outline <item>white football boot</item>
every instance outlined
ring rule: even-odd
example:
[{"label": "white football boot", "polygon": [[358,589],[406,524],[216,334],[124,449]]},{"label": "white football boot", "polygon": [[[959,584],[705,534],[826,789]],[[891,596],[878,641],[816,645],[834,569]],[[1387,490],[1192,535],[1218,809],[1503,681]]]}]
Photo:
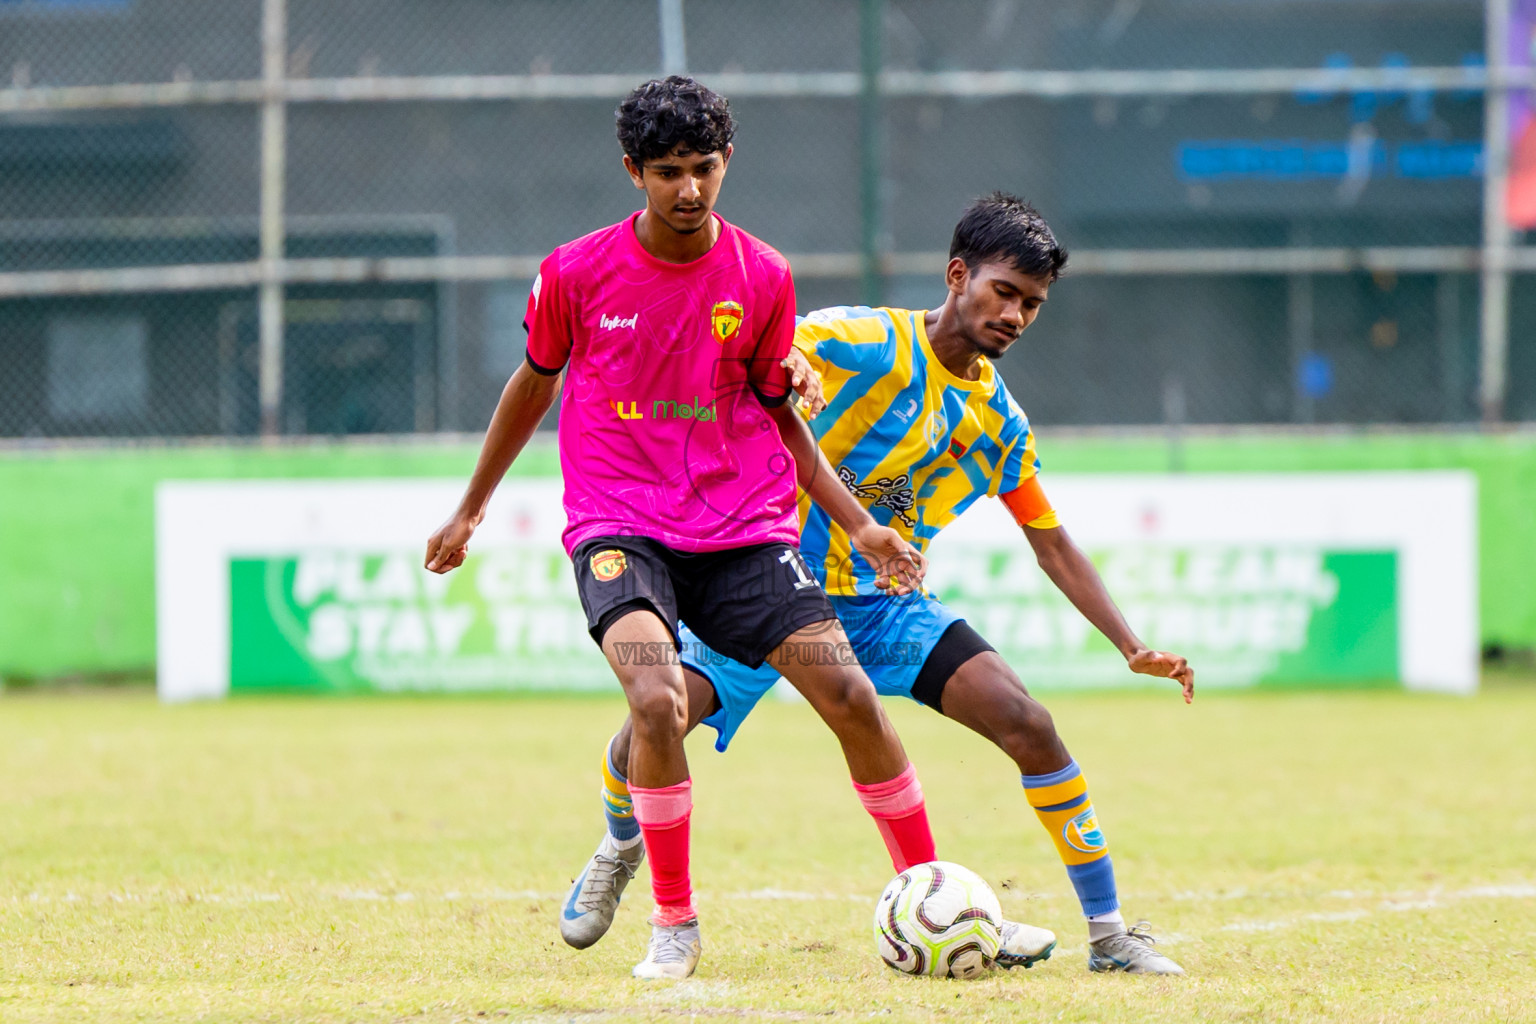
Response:
[{"label": "white football boot", "polygon": [[637,842],[627,849],[619,849],[606,831],[598,848],[574,884],[562,909],[559,923],[561,936],[568,945],[578,949],[585,949],[600,940],[610,928],[623,891],[644,860],[644,842]]},{"label": "white football boot", "polygon": [[684,980],[693,974],[701,954],[701,940],[698,919],[694,919],[672,927],[653,924],[653,931],[646,957],[631,971],[636,978]]},{"label": "white football boot", "polygon": [[1030,968],[1035,964],[1049,958],[1056,947],[1057,941],[1054,933],[1046,929],[1019,922],[1004,920],[999,930],[1001,939],[998,953],[995,959],[997,966],[1007,969],[1018,967]]},{"label": "white football boot", "polygon": [[1128,930],[1089,944],[1088,967],[1093,972],[1122,972],[1134,974],[1185,975],[1184,969],[1154,948],[1155,941],[1149,932],[1148,921],[1140,921]]}]

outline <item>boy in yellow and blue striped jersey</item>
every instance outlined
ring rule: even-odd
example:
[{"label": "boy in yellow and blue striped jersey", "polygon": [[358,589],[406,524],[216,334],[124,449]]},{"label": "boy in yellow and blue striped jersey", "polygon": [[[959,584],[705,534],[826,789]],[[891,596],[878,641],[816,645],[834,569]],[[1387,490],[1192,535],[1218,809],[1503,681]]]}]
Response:
[{"label": "boy in yellow and blue striped jersey", "polygon": [[[1194,673],[1181,656],[1147,649],[1125,622],[1091,563],[1065,533],[1040,484],[1033,431],[993,365],[1035,318],[1067,257],[1036,210],[1015,197],[996,192],[969,205],[954,233],[944,305],[931,311],[839,306],[810,313],[797,326],[791,371],[808,402],[819,446],[845,486],[867,506],[875,520],[898,531],[919,550],[982,495],[1001,498],[1018,521],[1043,570],[1083,614],[1117,646],[1132,671],[1175,679],[1191,701]],[[957,614],[926,593],[886,597],[873,569],[851,546],[845,533],[801,493],[802,553],[832,601],[858,659],[882,694],[908,696],[973,729],[1010,754],[1020,771],[1027,801],[1054,841],[1088,922],[1090,970],[1181,975],[1183,969],[1157,951],[1145,929],[1127,929],[1120,911],[1112,863],[1081,771],[1056,732],[1051,718],[992,647]],[[604,799],[611,832],[573,889],[562,916],[562,932],[573,945],[588,946],[605,931],[636,860],[614,857],[627,832],[621,808],[630,729],[628,722],[609,744],[604,767]],[[768,666],[753,670],[712,652],[684,627],[679,638],[689,690],[690,723],[715,727],[720,751],[779,674]],[[1008,924],[1000,963],[1027,966],[1049,955],[1055,939],[1042,929]]]}]

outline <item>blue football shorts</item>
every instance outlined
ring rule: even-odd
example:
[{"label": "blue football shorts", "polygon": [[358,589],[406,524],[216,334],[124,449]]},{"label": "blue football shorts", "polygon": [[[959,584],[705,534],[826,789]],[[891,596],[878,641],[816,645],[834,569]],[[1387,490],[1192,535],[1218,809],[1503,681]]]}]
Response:
[{"label": "blue football shorts", "polygon": [[[912,688],[927,658],[948,628],[964,618],[935,598],[915,592],[901,597],[827,595],[849,638],[851,649],[880,695],[914,698]],[[684,622],[680,628],[681,662],[706,677],[712,683],[721,707],[702,722],[717,731],[716,750],[724,752],[743,721],[780,678],[779,671],[765,662],[755,670],[721,655],[702,643]]]}]

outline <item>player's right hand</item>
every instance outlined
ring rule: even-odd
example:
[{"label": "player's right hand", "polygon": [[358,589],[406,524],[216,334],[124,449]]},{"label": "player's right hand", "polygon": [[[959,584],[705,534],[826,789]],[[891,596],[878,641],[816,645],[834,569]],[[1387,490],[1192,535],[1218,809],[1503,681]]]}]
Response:
[{"label": "player's right hand", "polygon": [[807,413],[806,419],[813,419],[827,404],[824,396],[822,379],[800,350],[792,347],[788,356],[780,364],[789,371],[791,386],[798,396]]},{"label": "player's right hand", "polygon": [[463,564],[467,554],[467,544],[474,531],[476,524],[466,516],[456,514],[441,526],[428,540],[424,567],[435,573],[445,573]]},{"label": "player's right hand", "polygon": [[872,523],[850,536],[851,545],[876,571],[876,587],[896,596],[903,596],[921,588],[927,569],[926,557],[892,528]]},{"label": "player's right hand", "polygon": [[1180,684],[1186,704],[1192,703],[1194,692],[1194,670],[1184,657],[1170,652],[1142,649],[1128,657],[1128,665],[1133,672],[1172,679]]}]

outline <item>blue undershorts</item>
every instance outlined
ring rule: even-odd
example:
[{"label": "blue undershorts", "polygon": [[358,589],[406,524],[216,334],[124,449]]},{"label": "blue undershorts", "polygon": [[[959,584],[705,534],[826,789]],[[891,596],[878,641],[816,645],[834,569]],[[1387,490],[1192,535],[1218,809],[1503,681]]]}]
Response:
[{"label": "blue undershorts", "polygon": [[[931,596],[914,593],[901,597],[827,595],[849,639],[851,650],[880,695],[913,697],[912,688],[925,661],[948,628],[964,618]],[[722,656],[702,643],[684,623],[680,626],[681,663],[709,679],[722,706],[702,722],[717,731],[716,750],[724,752],[745,718],[780,678],[779,671],[765,662],[756,670]],[[826,652],[825,644],[806,644],[800,649],[808,659]],[[850,651],[839,651],[839,660],[848,659]]]}]

